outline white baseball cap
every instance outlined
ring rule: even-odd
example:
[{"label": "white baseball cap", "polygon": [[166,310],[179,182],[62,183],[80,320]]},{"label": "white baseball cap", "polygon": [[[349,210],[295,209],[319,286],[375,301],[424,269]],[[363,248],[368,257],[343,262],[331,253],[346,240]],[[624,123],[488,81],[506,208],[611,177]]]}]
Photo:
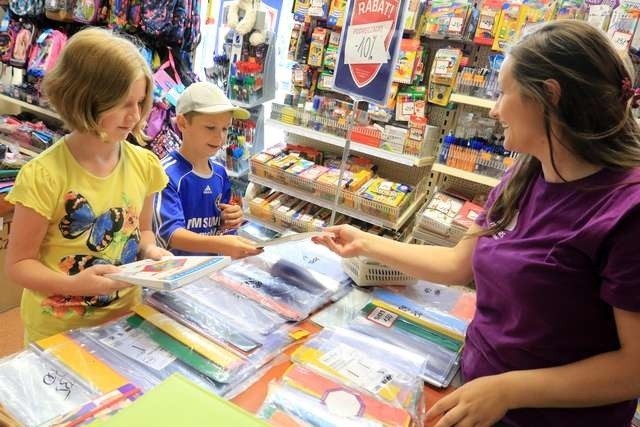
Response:
[{"label": "white baseball cap", "polygon": [[208,114],[215,113],[232,112],[234,118],[244,120],[248,119],[250,115],[249,111],[233,105],[222,90],[212,83],[208,82],[195,82],[188,87],[181,95],[176,106],[176,114],[185,114],[190,112],[194,112]]}]

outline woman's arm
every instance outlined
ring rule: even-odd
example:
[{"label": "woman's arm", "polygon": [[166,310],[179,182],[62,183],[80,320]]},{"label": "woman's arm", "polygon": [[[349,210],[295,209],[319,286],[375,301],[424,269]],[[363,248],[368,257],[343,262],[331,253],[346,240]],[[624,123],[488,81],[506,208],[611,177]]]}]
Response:
[{"label": "woman's arm", "polygon": [[40,248],[49,225],[48,220],[33,210],[18,203],[16,203],[5,262],[6,270],[9,278],[21,286],[45,294],[80,295],[95,295],[110,294],[129,285],[103,277],[101,275],[117,272],[117,267],[110,265],[97,265],[89,268],[74,276],[70,276],[49,269],[39,261]]},{"label": "woman's arm", "polygon": [[598,355],[563,366],[542,369],[507,372],[503,374],[480,378],[469,382],[436,403],[427,413],[427,420],[445,414],[435,427],[445,427],[457,425],[463,422],[472,425],[489,425],[499,420],[507,410],[526,407],[533,408],[570,408],[598,406],[637,398],[640,394],[640,313],[627,311],[614,308],[614,312],[621,349]]},{"label": "woman's arm", "polygon": [[[366,233],[350,226],[327,227],[326,231],[332,233],[335,237],[314,238],[315,242],[326,246],[336,253],[344,257],[365,256],[387,265],[394,267],[411,276],[438,283],[467,285],[472,279],[472,256],[478,237],[468,237],[463,239],[454,247],[450,248],[446,247],[410,244],[403,243]],[[478,225],[470,228],[471,234],[479,231]]]}]

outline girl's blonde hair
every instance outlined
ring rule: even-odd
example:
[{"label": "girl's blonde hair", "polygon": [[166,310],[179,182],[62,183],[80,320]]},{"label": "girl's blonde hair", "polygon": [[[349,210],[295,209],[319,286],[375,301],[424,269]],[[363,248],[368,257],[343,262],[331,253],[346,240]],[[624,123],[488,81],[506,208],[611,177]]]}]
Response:
[{"label": "girl's blonde hair", "polygon": [[[611,169],[629,169],[640,165],[640,128],[631,113],[631,100],[624,95],[623,80],[634,81],[634,74],[629,59],[625,61],[606,35],[586,22],[570,20],[562,20],[548,23],[524,37],[508,51],[513,79],[517,85],[521,95],[541,105],[544,112],[544,125],[553,169],[560,176],[553,157],[552,134],[570,152],[591,164]],[[480,234],[489,235],[504,230],[515,217],[520,199],[529,184],[541,171],[540,161],[533,156],[520,154],[510,179],[488,213],[491,226]],[[558,81],[561,91],[559,101],[555,105],[551,100],[544,84],[550,79]]]},{"label": "girl's blonde hair", "polygon": [[153,80],[150,68],[136,47],[131,41],[100,28],[86,28],[70,38],[53,69],[43,79],[43,89],[55,109],[69,128],[76,131],[94,133],[104,137],[97,121],[100,115],[122,102],[134,81],[142,77],[146,79],[146,95],[141,108],[141,118],[132,131],[133,135],[141,144],[144,140],[143,127],[153,102]]}]

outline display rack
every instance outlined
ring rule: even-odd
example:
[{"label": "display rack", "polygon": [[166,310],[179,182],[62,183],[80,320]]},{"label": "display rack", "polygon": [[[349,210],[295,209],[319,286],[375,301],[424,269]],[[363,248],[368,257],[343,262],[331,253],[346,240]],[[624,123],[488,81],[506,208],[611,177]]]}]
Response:
[{"label": "display rack", "polygon": [[[3,114],[5,110],[16,110],[16,106],[19,111],[24,110],[30,111],[47,118],[59,121],[62,121],[61,117],[55,112],[50,109],[35,105],[0,93],[0,106],[2,106]],[[11,104],[14,108],[5,108],[7,104]]]},{"label": "display rack", "polygon": [[412,202],[402,213],[396,222],[388,220],[364,213],[358,210],[345,207],[340,205],[336,206],[329,200],[318,197],[313,194],[295,188],[282,183],[258,176],[254,174],[250,174],[248,179],[252,182],[292,196],[325,208],[332,209],[347,216],[364,221],[371,224],[376,225],[394,230],[399,230],[413,215],[422,204],[426,195],[424,192],[417,194]]},{"label": "display rack", "polygon": [[497,101],[490,99],[482,98],[465,95],[454,93],[451,96],[450,101],[454,103],[467,105],[479,107],[488,109],[492,109],[495,105]]},{"label": "display rack", "polygon": [[471,172],[441,164],[434,163],[431,171],[456,177],[475,183],[490,187],[495,187],[500,181],[499,179],[492,177]]},{"label": "display rack", "polygon": [[[379,159],[383,159],[406,166],[424,167],[434,163],[434,156],[430,156],[420,158],[413,156],[397,153],[351,141],[350,148],[351,151],[371,156]],[[273,119],[268,119],[267,123],[290,133],[317,140],[337,147],[344,148],[346,143],[346,139],[338,136],[333,135],[296,125],[289,124]]]}]

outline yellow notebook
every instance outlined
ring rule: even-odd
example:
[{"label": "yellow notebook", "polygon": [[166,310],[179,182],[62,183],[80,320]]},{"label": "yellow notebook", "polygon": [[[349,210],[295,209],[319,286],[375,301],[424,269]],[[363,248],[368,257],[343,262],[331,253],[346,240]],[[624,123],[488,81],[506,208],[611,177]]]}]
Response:
[{"label": "yellow notebook", "polygon": [[57,334],[50,337],[35,342],[37,346],[53,355],[67,367],[100,391],[105,393],[110,392],[130,382],[130,381],[121,375],[99,359],[91,354],[70,338],[62,334]]},{"label": "yellow notebook", "polygon": [[268,425],[248,412],[192,383],[188,379],[176,373],[143,395],[130,405],[106,420],[100,420],[91,424],[92,427],[108,426],[113,427],[149,426],[158,427],[197,426],[221,425],[239,427],[267,427]]}]

